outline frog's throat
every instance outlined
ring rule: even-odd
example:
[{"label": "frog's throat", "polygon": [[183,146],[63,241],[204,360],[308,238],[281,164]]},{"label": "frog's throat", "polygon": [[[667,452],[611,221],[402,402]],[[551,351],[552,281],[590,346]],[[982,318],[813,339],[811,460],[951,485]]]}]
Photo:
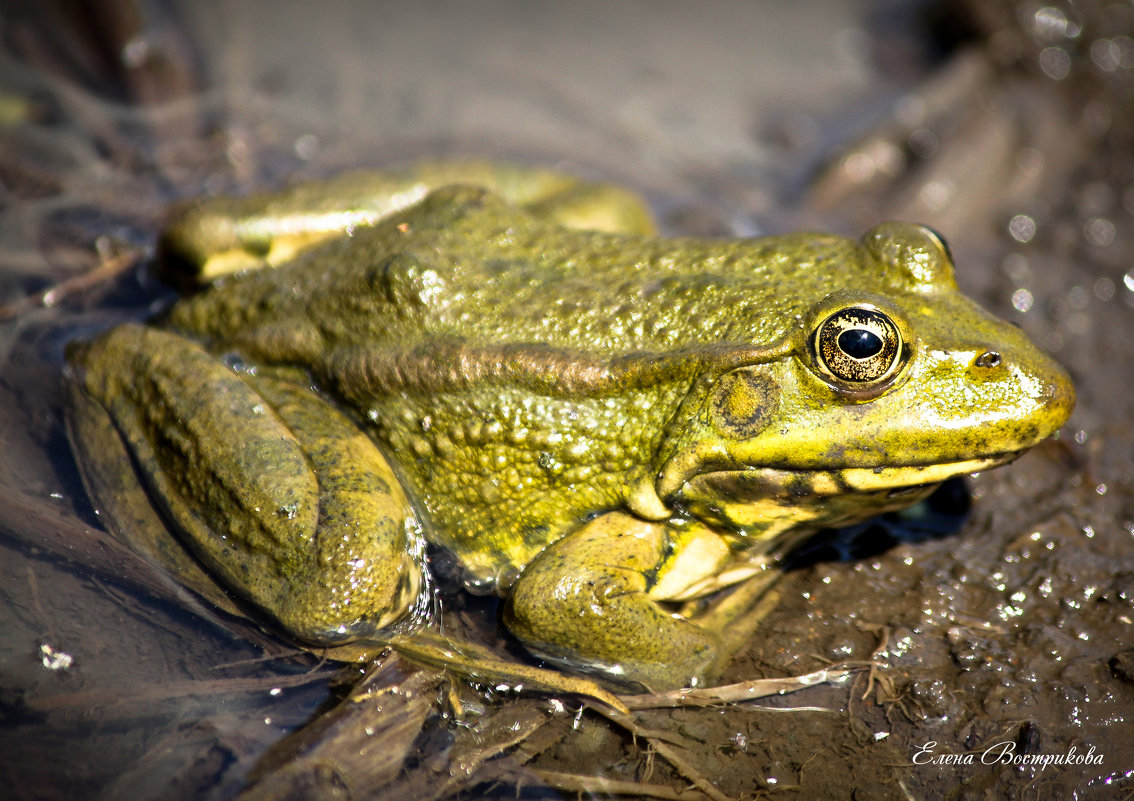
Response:
[{"label": "frog's throat", "polygon": [[663,499],[670,498],[691,480],[729,477],[742,484],[755,497],[793,497],[798,499],[897,490],[938,484],[950,478],[982,471],[1008,463],[1018,457],[1023,450],[958,461],[923,465],[894,465],[878,467],[852,467],[828,469],[793,469],[765,468],[710,470],[692,475],[661,474],[656,493]]}]

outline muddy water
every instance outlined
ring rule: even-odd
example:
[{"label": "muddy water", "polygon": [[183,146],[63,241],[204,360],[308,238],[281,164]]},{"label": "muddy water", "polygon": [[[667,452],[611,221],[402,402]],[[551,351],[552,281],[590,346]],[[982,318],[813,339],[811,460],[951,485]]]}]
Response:
[{"label": "muddy water", "polygon": [[[5,111],[0,169],[6,191],[0,222],[0,303],[17,303],[0,330],[0,593],[0,780],[15,798],[231,798],[260,766],[259,798],[294,791],[423,798],[475,787],[474,795],[554,797],[554,791],[659,793],[701,782],[700,793],[743,798],[778,789],[802,798],[1108,798],[1129,790],[1134,761],[1134,506],[1131,489],[1134,280],[1134,103],[1130,102],[1132,20],[1118,7],[1030,8],[952,6],[930,29],[899,5],[809,4],[772,16],[734,2],[664,13],[637,3],[551,7],[499,2],[484,7],[445,2],[398,9],[107,3],[79,19],[50,6],[7,17],[0,83]],[[165,207],[178,197],[276,184],[286,177],[456,152],[561,163],[647,191],[671,232],[742,233],[807,225],[853,232],[889,216],[930,222],[950,239],[963,288],[999,314],[1018,323],[1071,370],[1081,401],[1066,430],[1019,461],[938,496],[936,515],[835,535],[810,549],[787,576],[779,605],[725,679],[790,676],[845,662],[874,663],[842,684],[816,687],[767,704],[636,712],[638,732],[568,701],[471,690],[391,657],[364,686],[400,688],[348,708],[334,704],[358,679],[197,601],[108,538],[82,491],[63,436],[59,380],[66,340],[145,314],[172,296],[144,270]],[[443,599],[456,625],[492,634],[494,608],[453,594]],[[111,268],[45,308],[39,292],[100,267]],[[984,764],[1011,751],[1046,764]],[[264,754],[297,728],[304,738]],[[976,56],[954,49],[961,30]],[[323,772],[294,756],[317,753]],[[322,729],[300,727],[320,713]]]}]

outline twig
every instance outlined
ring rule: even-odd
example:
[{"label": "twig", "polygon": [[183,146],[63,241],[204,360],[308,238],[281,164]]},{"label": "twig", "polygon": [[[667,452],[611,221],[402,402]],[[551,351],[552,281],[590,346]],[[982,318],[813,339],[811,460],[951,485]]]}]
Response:
[{"label": "twig", "polygon": [[783,695],[821,684],[840,684],[845,682],[849,676],[871,664],[844,663],[839,667],[829,668],[794,677],[759,679],[716,687],[685,689],[662,693],[620,697],[622,701],[629,709],[666,708],[690,706],[707,706],[728,703],[739,703],[777,695]]},{"label": "twig", "polygon": [[[667,785],[652,784],[567,773],[563,772],[531,769],[530,773],[555,789],[567,792],[621,795],[665,799],[673,801],[695,801],[711,797],[700,791],[676,789]],[[503,776],[517,785],[523,777],[515,775],[511,776]]]},{"label": "twig", "polygon": [[98,266],[60,282],[43,291],[0,306],[0,322],[5,322],[33,309],[40,308],[50,308],[70,296],[91,287],[110,280],[133,266],[141,255],[138,250],[131,249],[112,255],[101,254],[105,247],[99,247],[101,257]]}]

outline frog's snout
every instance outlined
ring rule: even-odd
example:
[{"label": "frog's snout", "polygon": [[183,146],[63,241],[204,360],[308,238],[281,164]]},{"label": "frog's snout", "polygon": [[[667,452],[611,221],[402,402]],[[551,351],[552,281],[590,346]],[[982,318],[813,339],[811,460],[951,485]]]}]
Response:
[{"label": "frog's snout", "polygon": [[1044,388],[1043,397],[1048,408],[1058,420],[1055,429],[1062,425],[1070,417],[1076,402],[1076,394],[1069,376],[1061,368],[1058,374],[1054,379],[1047,382]]},{"label": "frog's snout", "polygon": [[1044,378],[1041,399],[1048,412],[1052,422],[1052,431],[1062,426],[1070,416],[1076,403],[1076,395],[1073,383],[1069,375],[1064,368],[1053,360],[1047,359],[1049,369],[1044,371]]},{"label": "frog's snout", "polygon": [[1029,448],[1057,430],[1067,421],[1075,405],[1075,391],[1070,377],[1060,364],[1028,343],[1020,346],[1002,342],[996,349],[987,346],[969,351],[967,372],[968,378],[979,393],[988,392],[990,397],[999,396],[996,409],[1012,408],[1014,413],[1013,435]]},{"label": "frog's snout", "polygon": [[[1069,418],[1075,406],[1076,396],[1073,384],[1070,377],[1063,367],[1045,355],[1041,355],[1031,360],[1021,360],[1018,367],[1020,374],[1019,382],[1024,395],[1030,395],[1034,404],[1034,409],[1030,415],[1043,431],[1043,438],[1059,429]],[[1005,357],[1002,362],[1007,366],[1011,366],[1011,357]]]}]

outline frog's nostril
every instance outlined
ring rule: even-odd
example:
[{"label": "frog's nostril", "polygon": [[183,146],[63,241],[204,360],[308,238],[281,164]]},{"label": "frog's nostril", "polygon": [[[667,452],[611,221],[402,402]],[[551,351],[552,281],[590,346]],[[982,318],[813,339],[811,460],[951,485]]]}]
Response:
[{"label": "frog's nostril", "polygon": [[1002,362],[1002,357],[998,352],[989,350],[979,355],[974,361],[975,367],[988,368],[994,368],[1000,366]]}]

